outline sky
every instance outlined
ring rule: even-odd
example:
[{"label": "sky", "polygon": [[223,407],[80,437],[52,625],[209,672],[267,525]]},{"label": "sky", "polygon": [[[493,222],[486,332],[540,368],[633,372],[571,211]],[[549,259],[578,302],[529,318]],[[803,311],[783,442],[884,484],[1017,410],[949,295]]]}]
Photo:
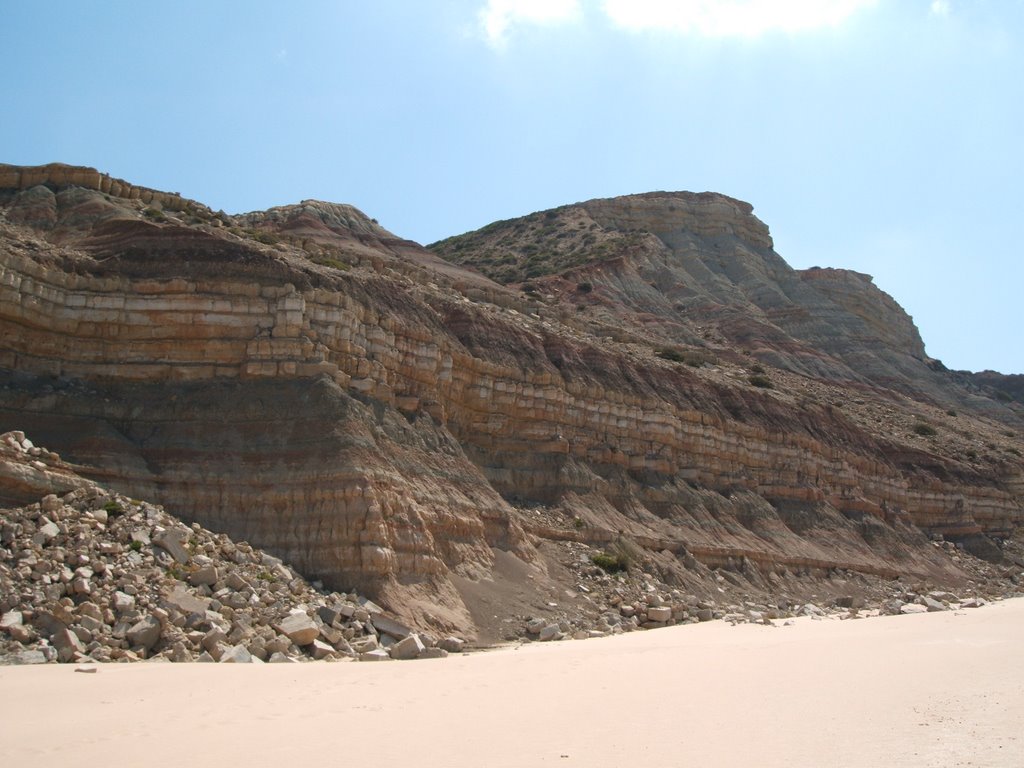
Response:
[{"label": "sky", "polygon": [[90,166],[136,184],[177,192],[233,214],[312,198],[353,204],[396,234],[426,244],[500,220],[587,199],[658,190],[716,191],[748,201],[771,230],[777,251],[794,267],[833,266],[868,273],[915,318],[930,354],[952,368],[1024,373],[1020,302],[1024,278],[1019,242],[1024,164],[1024,0],[548,0],[320,1],[194,0],[160,3],[117,0],[0,1],[6,72],[0,83],[0,162],[29,165],[60,162]]}]

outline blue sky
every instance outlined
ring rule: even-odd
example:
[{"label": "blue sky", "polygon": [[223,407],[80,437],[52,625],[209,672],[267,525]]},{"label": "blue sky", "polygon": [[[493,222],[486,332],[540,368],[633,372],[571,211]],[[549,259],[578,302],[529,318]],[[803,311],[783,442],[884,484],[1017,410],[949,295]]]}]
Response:
[{"label": "blue sky", "polygon": [[1024,150],[1024,0],[469,0],[278,3],[180,0],[174,3],[0,0],[6,67],[1,81],[0,162],[35,164],[56,161],[88,165],[139,184],[174,191],[232,213],[314,198],[354,204],[397,234],[425,243],[528,212],[586,199],[654,190],[715,190],[749,201],[772,230],[778,252],[795,267],[837,266],[869,273],[916,318],[930,354],[954,368],[1024,373],[1020,302],[1024,278],[1019,242]]}]

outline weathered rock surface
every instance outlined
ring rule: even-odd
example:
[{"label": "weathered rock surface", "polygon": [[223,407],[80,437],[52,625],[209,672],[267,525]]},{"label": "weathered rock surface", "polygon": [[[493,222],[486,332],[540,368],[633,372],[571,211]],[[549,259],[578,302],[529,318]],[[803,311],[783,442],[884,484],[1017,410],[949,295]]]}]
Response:
[{"label": "weathered rock surface", "polygon": [[[601,548],[623,539],[677,581],[747,569],[755,580],[786,572],[826,575],[836,569],[883,578],[909,576],[952,587],[968,578],[961,566],[927,538],[1008,537],[1020,520],[1024,485],[1018,405],[989,398],[927,360],[912,321],[865,277],[828,270],[792,271],[774,251],[768,231],[746,204],[718,195],[657,194],[584,204],[510,223],[439,245],[436,253],[488,271],[487,257],[511,266],[499,279],[530,277],[534,295],[500,285],[396,237],[350,207],[312,201],[237,218],[172,195],[141,190],[88,169],[0,167],[0,429],[24,430],[117,491],[163,503],[183,518],[257,544],[332,588],[365,590],[412,628],[469,631],[483,622],[481,606],[501,569],[534,575],[532,590],[561,576],[545,553],[546,541]],[[0,468],[7,503],[33,502],[61,482],[86,482],[40,457]],[[191,589],[214,589],[213,574],[158,530],[139,545],[168,553]],[[73,598],[91,593],[95,578],[79,575],[70,581]],[[949,417],[950,403],[971,415]]]}]

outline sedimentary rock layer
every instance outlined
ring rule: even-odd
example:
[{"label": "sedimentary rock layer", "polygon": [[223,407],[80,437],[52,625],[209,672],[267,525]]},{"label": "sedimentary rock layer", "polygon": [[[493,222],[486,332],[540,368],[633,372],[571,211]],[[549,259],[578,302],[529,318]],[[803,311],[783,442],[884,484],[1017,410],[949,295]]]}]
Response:
[{"label": "sedimentary rock layer", "polygon": [[[486,576],[496,547],[532,559],[531,537],[558,536],[535,525],[527,535],[517,505],[541,504],[577,512],[594,540],[626,534],[652,548],[687,553],[715,567],[744,557],[765,567],[846,568],[885,575],[942,570],[914,527],[944,535],[1005,534],[1021,519],[1021,464],[1010,460],[991,473],[865,429],[827,401],[803,400],[658,358],[648,348],[610,342],[513,307],[471,300],[457,292],[383,268],[321,269],[294,242],[260,243],[180,220],[151,222],[89,174],[40,177],[57,196],[84,184],[92,197],[57,200],[53,230],[25,225],[35,175],[7,170],[7,212],[21,205],[20,224],[5,223],[0,282],[0,368],[5,369],[0,429],[23,429],[120,490],[157,500],[185,518],[257,543],[334,586],[369,590],[411,621],[455,628],[470,623],[449,576]],[[770,249],[768,232],[738,203],[713,199],[679,226],[706,234],[731,231]],[[658,209],[620,213],[594,208],[605,222],[629,214],[629,226],[655,226]],[[62,204],[79,212],[110,205],[101,220],[71,227]],[[855,314],[865,306],[846,283],[827,290]],[[386,248],[374,233],[366,230],[362,249]],[[914,334],[905,327],[893,343],[912,345]]]}]

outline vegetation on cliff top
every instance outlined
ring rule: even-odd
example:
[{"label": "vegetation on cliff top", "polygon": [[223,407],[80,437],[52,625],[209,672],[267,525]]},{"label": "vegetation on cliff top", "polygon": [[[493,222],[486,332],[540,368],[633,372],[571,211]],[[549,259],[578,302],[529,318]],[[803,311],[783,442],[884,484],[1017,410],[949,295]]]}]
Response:
[{"label": "vegetation on cliff top", "polygon": [[510,284],[561,273],[575,267],[616,258],[641,243],[645,234],[637,232],[622,232],[603,228],[591,219],[581,207],[567,206],[533,214],[517,219],[498,221],[473,232],[448,238],[428,246],[431,251],[450,262],[475,269],[499,283]]}]

